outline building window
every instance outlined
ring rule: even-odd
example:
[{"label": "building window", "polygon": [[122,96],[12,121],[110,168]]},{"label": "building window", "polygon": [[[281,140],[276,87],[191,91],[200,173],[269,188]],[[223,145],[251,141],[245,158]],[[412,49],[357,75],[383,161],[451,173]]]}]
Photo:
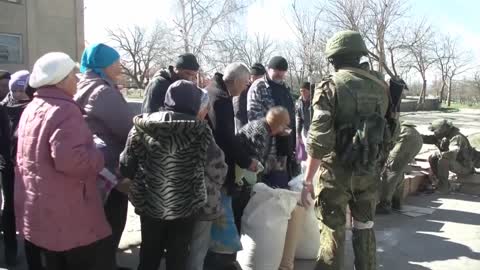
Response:
[{"label": "building window", "polygon": [[0,33],[0,64],[22,64],[23,62],[22,49],[23,51],[22,40],[22,35]]}]

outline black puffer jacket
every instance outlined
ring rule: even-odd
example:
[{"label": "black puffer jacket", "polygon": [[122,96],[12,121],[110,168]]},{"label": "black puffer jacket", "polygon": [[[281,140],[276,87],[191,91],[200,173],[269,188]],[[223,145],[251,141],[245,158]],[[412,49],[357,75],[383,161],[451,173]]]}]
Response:
[{"label": "black puffer jacket", "polygon": [[235,136],[234,110],[233,109],[232,98],[229,94],[223,81],[223,75],[219,73],[216,73],[211,83],[207,88],[212,106],[212,108],[208,115],[208,120],[213,132],[214,138],[218,145],[223,151],[225,155],[225,161],[228,166],[228,172],[226,180],[226,186],[230,193],[235,186],[235,164],[238,164],[242,168],[248,168],[250,165],[252,160],[244,148]]},{"label": "black puffer jacket", "polygon": [[3,104],[9,126],[10,146],[10,157],[14,165],[15,164],[18,138],[17,133],[17,128],[22,114],[26,107],[30,102],[30,100],[20,101],[16,100],[9,94],[4,101]]},{"label": "black puffer jacket", "polygon": [[4,181],[6,177],[11,178],[11,171],[13,171],[13,165],[11,161],[10,151],[10,127],[8,118],[4,107],[0,105],[0,180]]},{"label": "black puffer jacket", "polygon": [[165,96],[168,88],[171,84],[177,80],[177,79],[173,71],[173,67],[171,65],[168,70],[162,70],[156,73],[150,82],[147,86],[145,90],[145,97],[142,106],[142,113],[149,113],[158,112],[164,105]]}]

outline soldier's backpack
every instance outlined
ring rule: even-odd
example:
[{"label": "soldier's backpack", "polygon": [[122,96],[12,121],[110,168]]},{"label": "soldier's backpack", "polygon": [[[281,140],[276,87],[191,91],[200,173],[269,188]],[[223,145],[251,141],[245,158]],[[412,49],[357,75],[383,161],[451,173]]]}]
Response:
[{"label": "soldier's backpack", "polygon": [[[379,163],[386,154],[385,148],[391,139],[391,133],[389,129],[385,113],[381,108],[381,102],[377,101],[375,110],[373,111],[364,108],[365,97],[360,97],[358,91],[354,91],[342,77],[334,75],[332,79],[337,87],[342,87],[348,91],[355,101],[356,113],[358,113],[351,122],[345,122],[341,125],[336,127],[336,148],[337,158],[345,167],[353,169],[352,170],[354,176],[375,175],[378,173]],[[383,94],[388,92],[386,83],[377,78],[369,72],[357,69],[349,69],[349,71],[370,79],[380,86]],[[368,105],[371,105],[372,100],[368,100]]]}]

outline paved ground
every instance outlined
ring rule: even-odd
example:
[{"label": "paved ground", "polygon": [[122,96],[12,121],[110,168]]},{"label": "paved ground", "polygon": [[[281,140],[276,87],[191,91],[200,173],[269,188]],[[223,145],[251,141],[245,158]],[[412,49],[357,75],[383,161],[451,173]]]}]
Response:
[{"label": "paved ground", "polygon": [[432,111],[415,112],[401,113],[401,120],[410,122],[416,125],[421,133],[428,133],[428,124],[437,119],[447,119],[453,122],[455,126],[459,127],[464,135],[469,135],[475,133],[480,132],[480,110],[470,109],[461,109],[460,111],[447,113],[448,112]]},{"label": "paved ground", "polygon": [[[415,196],[408,199],[408,204],[436,209],[433,214],[421,217],[413,218],[396,213],[390,216],[378,216],[376,222],[378,262],[378,269],[393,270],[451,270],[455,269],[470,270],[480,270],[480,198],[477,196],[458,194],[448,196],[426,195]],[[119,254],[119,258],[122,263],[134,267],[137,262],[138,249],[133,249]],[[295,270],[313,270],[314,262],[306,261],[298,261]],[[349,244],[347,244],[347,259],[345,269],[353,269],[353,253]]]},{"label": "paved ground", "polygon": [[[412,205],[435,208],[437,210],[431,215],[413,218],[398,214],[394,214],[388,217],[380,216],[376,221],[378,264],[378,269],[393,270],[454,270],[458,269],[467,270],[475,270],[480,269],[480,197],[471,195],[455,194],[447,196],[438,196],[434,195],[410,197],[407,202]],[[467,135],[480,131],[480,111],[470,110],[462,110],[455,113],[428,112],[406,113],[402,115],[402,119],[417,124],[419,130],[423,133],[427,133],[428,123],[437,118],[446,118],[452,120]],[[128,224],[123,237],[121,246],[125,247],[140,243],[140,230],[138,218],[130,208]],[[136,267],[138,260],[138,248],[132,248],[118,253],[118,258],[122,265]],[[314,263],[309,261],[297,261],[295,270],[312,270]],[[353,269],[353,255],[350,245],[347,245],[347,259],[345,269]],[[25,264],[14,269],[26,270]],[[0,264],[2,259],[0,255]]]},{"label": "paved ground", "polygon": [[[477,196],[458,194],[448,196],[426,195],[415,196],[408,199],[408,204],[418,206],[436,208],[435,212],[431,215],[413,218],[398,214],[394,214],[390,216],[379,216],[376,221],[378,264],[378,269],[393,270],[455,270],[459,269],[466,270],[475,270],[480,269],[480,198]],[[119,261],[125,266],[136,267],[138,260],[138,247],[118,253]],[[313,270],[314,263],[309,261],[297,261],[295,270]],[[347,259],[345,269],[353,269],[352,262],[353,258],[351,247],[347,243]],[[14,269],[26,270],[25,265]],[[130,233],[126,232],[125,237]]]}]

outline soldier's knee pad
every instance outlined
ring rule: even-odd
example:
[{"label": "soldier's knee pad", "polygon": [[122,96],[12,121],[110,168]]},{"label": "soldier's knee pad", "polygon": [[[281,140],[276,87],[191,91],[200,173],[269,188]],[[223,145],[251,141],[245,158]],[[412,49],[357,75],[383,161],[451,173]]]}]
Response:
[{"label": "soldier's knee pad", "polygon": [[373,229],[374,225],[374,223],[373,221],[361,222],[357,220],[354,219],[352,224],[352,228],[356,230],[368,230]]}]

